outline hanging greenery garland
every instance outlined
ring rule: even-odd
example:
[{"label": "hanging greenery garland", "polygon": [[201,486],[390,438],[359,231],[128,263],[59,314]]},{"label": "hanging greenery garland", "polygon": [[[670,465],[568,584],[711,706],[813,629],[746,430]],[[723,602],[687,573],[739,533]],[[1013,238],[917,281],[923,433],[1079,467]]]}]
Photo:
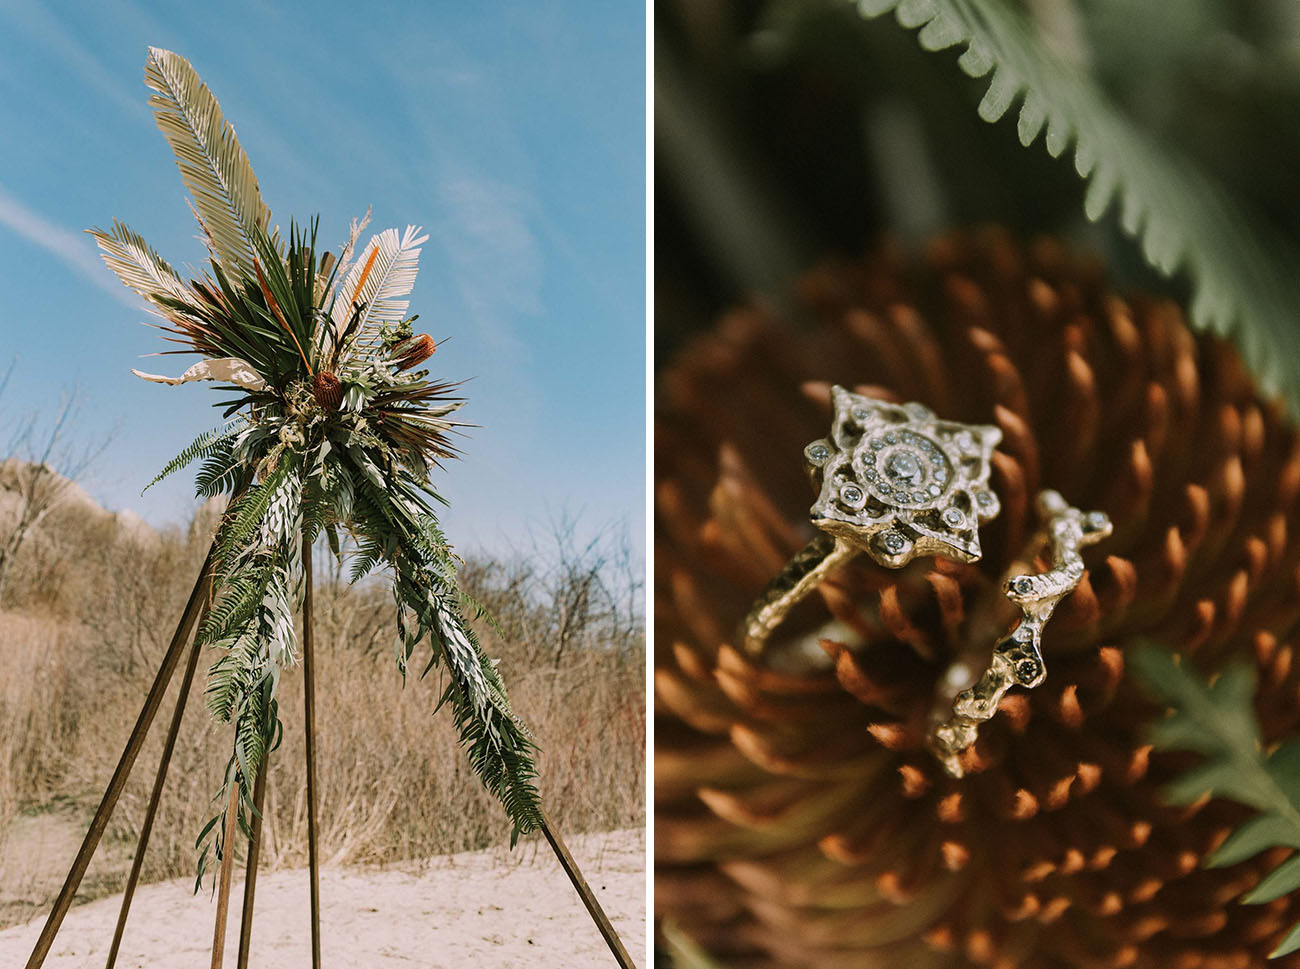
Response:
[{"label": "hanging greenery garland", "polygon": [[223,807],[200,834],[199,880],[210,861],[223,855],[226,806],[237,789],[237,820],[247,832],[253,815],[252,783],[264,758],[281,736],[276,697],[280,674],[297,660],[293,615],[302,596],[303,556],[322,532],[337,556],[346,536],[355,543],[353,582],[381,566],[391,567],[396,611],[396,660],[404,677],[419,644],[429,644],[422,675],[439,666],[446,674],[445,694],[473,768],[513,821],[512,839],[542,826],[531,735],[510,709],[503,681],[465,618],[483,613],[458,586],[455,560],[429,500],[441,502],[429,478],[441,461],[458,454],[448,437],[459,424],[450,417],[463,404],[454,382],[433,380],[422,366],[436,350],[431,336],[412,332],[416,316],[406,316],[424,235],[414,226],[380,232],[356,248],[370,217],[355,221],[339,256],[317,252],[318,219],[303,227],[291,221],[287,237],[274,227],[247,157],[213,95],[184,57],[151,47],[145,71],[157,122],[173,148],[208,250],[208,267],[187,282],[138,235],[116,220],[110,230],[91,230],[109,267],[163,319],[166,339],[204,358],[176,378],[134,372],[143,379],[172,385],[197,380],[217,382],[227,423],[201,435],[165,467],[154,482],[198,460],[197,491],[200,497],[231,496],[214,545],[211,608],[198,631],[199,643],[221,653],[210,671],[205,695],[212,716],[234,726],[233,751],[215,802]]}]

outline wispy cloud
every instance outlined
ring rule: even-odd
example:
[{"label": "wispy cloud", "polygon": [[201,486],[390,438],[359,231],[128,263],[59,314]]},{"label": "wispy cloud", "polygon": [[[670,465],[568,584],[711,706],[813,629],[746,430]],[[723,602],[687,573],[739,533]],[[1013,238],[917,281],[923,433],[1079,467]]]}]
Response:
[{"label": "wispy cloud", "polygon": [[44,4],[21,0],[19,2],[0,5],[0,12],[11,26],[26,34],[32,42],[49,52],[61,67],[80,74],[87,83],[87,90],[96,92],[116,103],[126,112],[140,119],[147,119],[151,113],[137,89],[129,86],[113,72],[107,69],[99,58],[81,42],[69,27]]},{"label": "wispy cloud", "polygon": [[438,194],[448,216],[441,241],[449,257],[454,278],[465,302],[496,349],[519,352],[527,350],[510,325],[509,319],[521,315],[536,315],[542,312],[543,251],[530,224],[529,210],[537,207],[534,200],[517,188],[477,174],[459,174],[443,180]]},{"label": "wispy cloud", "polygon": [[124,305],[138,310],[141,306],[140,301],[114,279],[102,263],[89,239],[80,233],[55,224],[14,197],[0,185],[0,224],[12,230],[16,234],[53,255],[79,276],[102,289]]}]

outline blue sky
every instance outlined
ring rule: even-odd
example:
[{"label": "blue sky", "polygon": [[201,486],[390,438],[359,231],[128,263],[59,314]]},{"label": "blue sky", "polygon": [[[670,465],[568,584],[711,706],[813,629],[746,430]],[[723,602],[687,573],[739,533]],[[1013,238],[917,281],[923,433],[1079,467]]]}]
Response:
[{"label": "blue sky", "polygon": [[456,545],[502,552],[546,534],[554,518],[577,515],[584,534],[613,522],[625,523],[638,552],[644,551],[645,315],[645,18],[642,4],[589,2],[478,4],[439,0],[427,3],[169,4],[106,0],[92,4],[0,0],[0,372],[16,354],[17,366],[0,405],[0,425],[19,412],[52,407],[76,383],[86,400],[77,434],[87,442],[113,432],[114,444],[85,484],[108,507],[133,509],[155,524],[184,521],[192,509],[192,470],[139,496],[142,485],[196,434],[220,422],[213,391],[201,383],[172,388],[143,383],[129,369],[178,374],[194,357],[139,358],[164,347],[142,304],[101,264],[85,227],[122,219],[176,264],[200,263],[203,254],[170,149],[155,127],[142,78],[147,46],[170,48],[190,59],[234,124],[277,224],[321,214],[323,247],[336,250],[350,219],[373,207],[372,231],[415,222],[430,232],[411,304],[421,327],[445,343],[432,360],[434,375],[469,379],[463,418],[476,424],[438,488],[453,503],[443,522]]}]

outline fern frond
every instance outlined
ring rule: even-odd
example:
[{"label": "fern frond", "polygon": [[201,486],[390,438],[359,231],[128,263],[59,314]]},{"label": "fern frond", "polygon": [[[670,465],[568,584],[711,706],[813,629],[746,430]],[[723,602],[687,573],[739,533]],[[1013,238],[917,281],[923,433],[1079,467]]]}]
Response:
[{"label": "fern frond", "polygon": [[1294,414],[1300,414],[1300,273],[1300,258],[1287,244],[1246,215],[1236,202],[1184,160],[1158,145],[1109,101],[1099,87],[1073,66],[1065,64],[1028,30],[1020,14],[998,0],[858,0],[858,10],[868,18],[894,11],[900,25],[917,30],[920,46],[932,51],[965,45],[959,64],[968,76],[990,78],[978,114],[987,121],[997,121],[1019,102],[1018,131],[1021,144],[1029,146],[1043,133],[1047,153],[1056,158],[1073,144],[1075,169],[1087,182],[1085,214],[1095,222],[1117,203],[1122,231],[1138,242],[1145,260],[1166,277],[1185,267],[1194,286],[1189,316],[1196,327],[1235,339],[1250,369],[1268,392],[1283,394]]},{"label": "fern frond", "polygon": [[173,148],[183,178],[217,258],[229,266],[238,267],[247,278],[253,276],[254,236],[267,230],[271,212],[263,202],[254,172],[232,126],[226,121],[216,99],[187,60],[174,52],[150,47],[146,68],[146,84],[157,93],[150,98],[158,126]]},{"label": "fern frond", "polygon": [[175,457],[142,489],[142,493],[175,472],[187,466],[196,460],[210,458],[224,445],[234,440],[236,433],[234,429],[239,422],[232,422],[202,433]]},{"label": "fern frond", "polygon": [[[1266,752],[1261,742],[1254,708],[1255,676],[1251,667],[1229,667],[1209,685],[1171,653],[1151,644],[1142,644],[1127,651],[1128,662],[1149,694],[1170,707],[1169,716],[1150,727],[1150,741],[1160,748],[1192,751],[1204,755],[1204,760],[1166,788],[1165,795],[1175,804],[1190,804],[1207,793],[1256,808],[1259,813],[1236,829],[1206,860],[1211,867],[1231,866],[1277,846],[1300,849],[1300,741],[1290,741]],[[1266,875],[1241,901],[1248,904],[1266,903],[1300,888],[1300,854],[1294,854]],[[1270,956],[1277,957],[1300,949],[1300,926],[1298,922]]]}]

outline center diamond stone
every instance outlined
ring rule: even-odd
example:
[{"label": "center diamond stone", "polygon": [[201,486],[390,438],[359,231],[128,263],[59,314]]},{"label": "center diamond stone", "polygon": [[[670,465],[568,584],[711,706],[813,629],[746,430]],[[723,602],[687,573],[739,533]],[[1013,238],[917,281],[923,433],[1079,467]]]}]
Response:
[{"label": "center diamond stone", "polygon": [[911,452],[904,450],[899,450],[890,455],[886,462],[885,470],[891,479],[903,484],[920,486],[923,478],[923,469],[920,460]]}]

